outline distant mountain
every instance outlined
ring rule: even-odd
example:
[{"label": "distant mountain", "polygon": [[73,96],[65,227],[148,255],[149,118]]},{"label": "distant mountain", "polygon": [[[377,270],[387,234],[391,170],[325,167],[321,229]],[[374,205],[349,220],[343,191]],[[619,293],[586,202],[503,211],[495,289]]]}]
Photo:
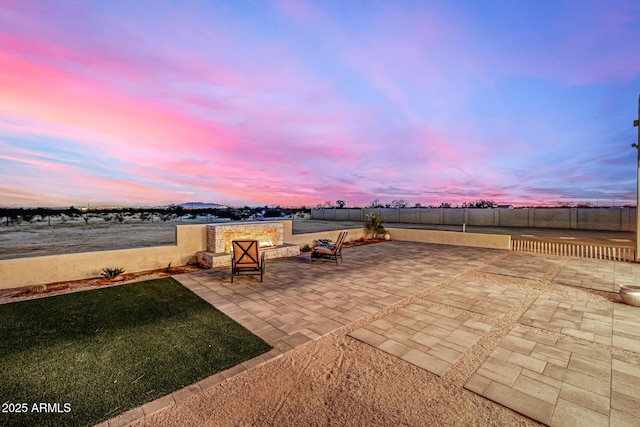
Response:
[{"label": "distant mountain", "polygon": [[214,203],[192,202],[188,202],[177,205],[187,209],[198,209],[219,208],[226,208],[229,206]]}]

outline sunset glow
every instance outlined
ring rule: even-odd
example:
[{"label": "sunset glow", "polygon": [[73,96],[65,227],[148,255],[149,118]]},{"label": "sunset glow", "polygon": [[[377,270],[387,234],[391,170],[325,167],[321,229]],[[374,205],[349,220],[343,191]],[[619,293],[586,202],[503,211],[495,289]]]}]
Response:
[{"label": "sunset glow", "polygon": [[424,205],[459,204],[485,198],[516,206],[587,202],[600,205],[635,204],[637,152],[629,146],[638,140],[632,124],[637,115],[640,73],[637,44],[640,39],[640,4],[637,0],[504,2],[500,1],[244,1],[0,1],[0,206],[157,205],[195,201],[237,205],[313,206],[341,199],[349,206],[365,205],[377,198],[384,203],[399,199]]}]

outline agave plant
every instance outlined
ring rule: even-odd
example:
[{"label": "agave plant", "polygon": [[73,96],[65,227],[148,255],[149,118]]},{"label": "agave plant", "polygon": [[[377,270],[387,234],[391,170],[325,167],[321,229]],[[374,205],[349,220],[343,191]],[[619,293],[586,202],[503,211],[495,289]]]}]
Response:
[{"label": "agave plant", "polygon": [[364,226],[367,235],[371,235],[372,238],[376,238],[376,237],[385,233],[386,231],[383,225],[384,219],[381,215],[375,213],[371,213],[366,215],[367,219],[364,224]]},{"label": "agave plant", "polygon": [[115,268],[103,268],[101,275],[109,280],[113,280],[114,279],[125,271],[123,268],[119,267]]}]

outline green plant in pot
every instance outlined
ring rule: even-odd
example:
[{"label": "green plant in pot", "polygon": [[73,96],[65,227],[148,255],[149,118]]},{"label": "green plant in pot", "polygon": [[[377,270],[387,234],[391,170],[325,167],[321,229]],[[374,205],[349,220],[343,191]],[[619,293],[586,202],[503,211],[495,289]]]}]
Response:
[{"label": "green plant in pot", "polygon": [[384,219],[381,215],[373,213],[366,215],[366,220],[364,226],[367,235],[374,239],[381,235],[385,234],[386,230],[383,225]]}]

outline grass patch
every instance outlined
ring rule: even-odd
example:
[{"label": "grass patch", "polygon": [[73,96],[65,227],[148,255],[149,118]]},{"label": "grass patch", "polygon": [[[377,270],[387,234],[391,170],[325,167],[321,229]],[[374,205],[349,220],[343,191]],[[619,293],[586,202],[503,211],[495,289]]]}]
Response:
[{"label": "grass patch", "polygon": [[[93,425],[169,393],[270,350],[270,346],[171,278],[163,278],[130,284],[22,302],[0,305],[0,402],[4,402],[0,416],[0,425],[78,426]],[[9,404],[27,403],[28,413],[7,413]],[[41,403],[59,404],[50,406],[45,413],[34,411],[33,405]]]}]

